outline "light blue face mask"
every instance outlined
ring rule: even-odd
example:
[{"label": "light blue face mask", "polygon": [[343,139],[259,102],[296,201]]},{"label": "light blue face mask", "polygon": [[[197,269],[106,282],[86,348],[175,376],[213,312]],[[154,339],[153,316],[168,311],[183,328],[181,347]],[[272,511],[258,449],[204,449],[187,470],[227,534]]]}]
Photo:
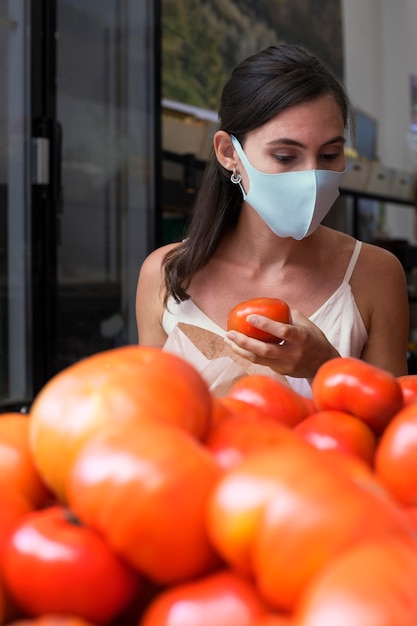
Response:
[{"label": "light blue face mask", "polygon": [[249,190],[247,194],[239,180],[239,185],[242,191],[244,200],[256,211],[274,233],[281,237],[291,237],[299,241],[314,232],[327,214],[339,195],[339,185],[343,172],[339,172],[323,170],[307,170],[274,174],[263,173],[251,165],[238,140],[232,135],[232,142],[245,168],[249,181]]}]

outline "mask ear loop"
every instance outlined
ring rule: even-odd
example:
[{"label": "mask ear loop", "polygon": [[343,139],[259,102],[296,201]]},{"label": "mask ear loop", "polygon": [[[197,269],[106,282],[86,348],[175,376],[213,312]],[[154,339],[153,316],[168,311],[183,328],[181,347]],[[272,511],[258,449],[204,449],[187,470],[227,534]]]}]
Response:
[{"label": "mask ear loop", "polygon": [[230,179],[233,184],[238,184],[240,183],[242,179],[240,174],[236,171],[236,168],[234,168],[232,173]]}]

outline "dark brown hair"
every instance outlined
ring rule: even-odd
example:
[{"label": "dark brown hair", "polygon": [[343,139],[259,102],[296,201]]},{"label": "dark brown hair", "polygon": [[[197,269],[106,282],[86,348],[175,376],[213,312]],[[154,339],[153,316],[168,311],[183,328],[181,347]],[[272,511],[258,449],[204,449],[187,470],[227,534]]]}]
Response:
[{"label": "dark brown hair", "polygon": [[[249,57],[235,68],[222,93],[219,112],[220,129],[237,137],[242,145],[248,132],[264,124],[281,112],[295,105],[310,101],[326,94],[331,94],[339,105],[346,129],[352,123],[352,107],[343,85],[318,58],[300,46],[284,44],[270,47]],[[213,150],[205,170],[202,182],[192,212],[186,237],[181,243],[167,254],[164,261],[166,300],[172,295],[177,302],[188,298],[187,289],[194,274],[208,263],[223,236],[234,227],[238,219],[242,202],[242,194],[238,185],[230,184],[230,173],[219,164]]]}]

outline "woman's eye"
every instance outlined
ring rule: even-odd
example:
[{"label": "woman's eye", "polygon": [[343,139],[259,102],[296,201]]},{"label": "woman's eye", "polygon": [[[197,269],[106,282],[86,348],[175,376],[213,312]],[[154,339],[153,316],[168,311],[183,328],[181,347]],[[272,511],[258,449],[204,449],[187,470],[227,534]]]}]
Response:
[{"label": "woman's eye", "polygon": [[284,164],[286,164],[296,159],[296,157],[292,155],[275,155],[275,157],[279,163]]},{"label": "woman's eye", "polygon": [[327,154],[323,154],[321,158],[326,161],[332,161],[338,158],[339,157],[339,153],[331,153]]}]

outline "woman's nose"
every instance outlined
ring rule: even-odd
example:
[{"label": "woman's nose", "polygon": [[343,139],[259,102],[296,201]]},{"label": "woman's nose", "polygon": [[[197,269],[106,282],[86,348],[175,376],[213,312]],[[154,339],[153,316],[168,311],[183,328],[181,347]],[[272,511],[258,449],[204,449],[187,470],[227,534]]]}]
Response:
[{"label": "woman's nose", "polygon": [[311,157],[307,158],[306,163],[306,167],[305,169],[309,170],[313,170],[320,169],[319,166],[319,162],[318,158],[314,156]]}]

